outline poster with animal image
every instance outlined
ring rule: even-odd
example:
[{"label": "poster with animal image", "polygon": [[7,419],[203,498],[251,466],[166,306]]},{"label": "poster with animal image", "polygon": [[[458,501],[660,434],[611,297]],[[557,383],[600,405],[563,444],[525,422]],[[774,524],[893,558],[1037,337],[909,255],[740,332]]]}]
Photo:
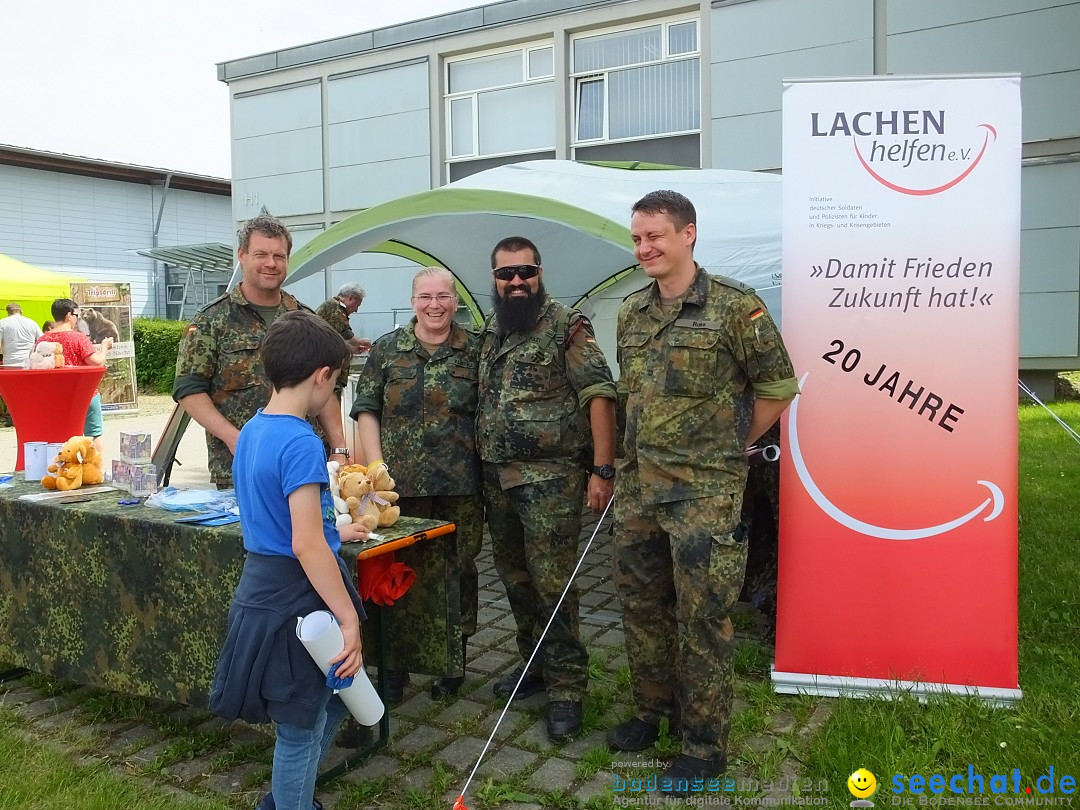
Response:
[{"label": "poster with animal image", "polygon": [[106,373],[99,386],[103,412],[125,412],[138,410],[130,286],[125,283],[72,283],[72,298],[79,306],[79,320],[77,326],[97,346],[106,338],[112,338],[113,345],[108,355]]}]

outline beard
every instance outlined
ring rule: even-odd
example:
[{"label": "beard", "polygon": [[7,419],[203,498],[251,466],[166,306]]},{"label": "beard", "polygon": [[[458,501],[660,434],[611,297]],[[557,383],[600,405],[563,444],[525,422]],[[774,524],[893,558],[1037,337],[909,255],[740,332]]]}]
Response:
[{"label": "beard", "polygon": [[511,333],[531,331],[537,324],[544,299],[546,294],[541,280],[535,293],[525,287],[528,294],[525,298],[500,298],[497,288],[493,283],[492,294],[493,305],[500,334],[504,336]]}]

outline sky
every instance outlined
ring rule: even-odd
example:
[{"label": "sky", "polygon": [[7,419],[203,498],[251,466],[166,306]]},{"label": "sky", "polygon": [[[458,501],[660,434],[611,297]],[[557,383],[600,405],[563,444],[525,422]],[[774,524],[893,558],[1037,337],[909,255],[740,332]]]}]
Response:
[{"label": "sky", "polygon": [[14,0],[5,4],[0,41],[0,144],[227,178],[231,177],[228,86],[217,79],[216,63],[485,4],[482,0],[151,0]]}]

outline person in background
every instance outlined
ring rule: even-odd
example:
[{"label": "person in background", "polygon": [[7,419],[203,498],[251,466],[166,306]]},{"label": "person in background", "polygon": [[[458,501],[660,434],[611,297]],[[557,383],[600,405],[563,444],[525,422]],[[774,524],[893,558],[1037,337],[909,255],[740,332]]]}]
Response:
[{"label": "person in background", "polygon": [[297,636],[295,618],[323,609],[333,613],[344,637],[344,649],[330,660],[331,673],[340,678],[363,677],[360,622],[365,616],[350,573],[338,553],[342,541],[367,539],[364,527],[347,526],[339,536],[322,444],[306,418],[319,414],[334,397],[334,384],[348,349],[334,330],[310,311],[294,310],[282,314],[269,328],[261,351],[262,366],[273,389],[268,404],[245,423],[236,442],[233,472],[246,558],[229,613],[226,638],[217,664],[209,708],[222,717],[256,723],[274,722],[276,734],[270,792],[259,801],[259,810],[312,808],[317,769],[347,711]]},{"label": "person in background", "polygon": [[[71,299],[62,298],[54,301],[51,307],[51,313],[55,322],[54,328],[47,334],[41,336],[37,339],[38,343],[47,341],[61,344],[66,366],[102,366],[106,363],[108,351],[114,346],[112,338],[104,338],[99,347],[95,347],[86,335],[75,328],[79,318],[79,305]],[[104,459],[103,422],[100,392],[96,390],[91,400],[84,426],[84,435],[92,438],[98,452]]]},{"label": "person in background", "polygon": [[53,320],[47,320],[42,323],[41,329],[43,333],[49,333],[54,329],[56,325]]},{"label": "person in background", "polygon": [[[370,465],[383,462],[393,471],[402,514],[412,517],[436,518],[457,524],[457,564],[460,586],[463,665],[468,637],[476,632],[478,601],[478,577],[475,559],[482,545],[483,511],[480,495],[480,462],[476,451],[475,422],[477,403],[479,337],[453,321],[459,303],[452,274],[443,268],[431,267],[420,270],[413,279],[411,300],[414,316],[410,323],[377,339],[358,381],[351,414],[357,421],[363,452]],[[465,681],[463,671],[435,679],[430,690],[433,700],[457,693]],[[409,673],[390,669],[388,700],[400,701]],[[425,543],[396,552],[407,565],[412,555],[443,553]]]},{"label": "person in background", "polygon": [[[242,270],[242,281],[236,288],[200,309],[186,328],[180,342],[172,398],[205,429],[211,480],[221,488],[232,487],[232,458],[241,427],[270,399],[271,387],[265,375],[259,349],[270,325],[285,312],[308,309],[290,294],[282,290],[292,245],[291,234],[282,222],[266,213],[245,222],[238,234],[238,257]],[[349,453],[345,443],[339,402],[329,400],[317,416],[330,450],[328,457],[346,464]]]},{"label": "person in background", "polygon": [[3,365],[7,367],[25,368],[30,354],[38,339],[43,333],[34,321],[23,315],[20,304],[12,302],[6,306],[7,316],[0,320],[0,353],[3,357]]},{"label": "person in background", "polygon": [[577,589],[570,587],[558,612],[553,611],[576,566],[581,525],[583,492],[592,511],[602,513],[613,495],[616,391],[609,368],[587,318],[549,296],[544,288],[540,253],[534,243],[520,236],[502,239],[491,252],[494,312],[487,318],[481,338],[477,447],[483,463],[483,492],[495,563],[517,623],[517,645],[523,662],[528,662],[550,617],[554,616],[530,671],[523,667],[496,682],[492,691],[499,697],[509,698],[520,679],[516,699],[547,689],[548,696],[547,727],[549,739],[559,742],[575,735],[581,730],[582,702],[588,683],[588,655],[579,633]]},{"label": "person in background", "polygon": [[683,735],[682,752],[661,776],[660,790],[670,795],[687,795],[694,780],[714,778],[724,772],[732,701],[734,630],[729,616],[742,586],[747,556],[745,525],[739,522],[741,500],[748,472],[744,451],[776,421],[798,391],[793,368],[778,330],[754,291],[733,280],[709,275],[693,258],[697,214],[690,200],[674,191],[657,191],[645,196],[632,207],[631,232],[636,257],[652,284],[626,297],[617,319],[620,400],[625,396],[625,435],[617,478],[615,507],[614,580],[621,603],[635,715],[608,733],[608,745],[619,751],[641,751],[656,742],[661,718]]},{"label": "person in background", "polygon": [[329,299],[317,308],[316,313],[325,320],[340,334],[354,354],[371,350],[372,341],[363,338],[355,337],[350,325],[349,317],[358,311],[365,297],[365,292],[359,284],[353,283],[346,283],[340,289],[337,295]]}]

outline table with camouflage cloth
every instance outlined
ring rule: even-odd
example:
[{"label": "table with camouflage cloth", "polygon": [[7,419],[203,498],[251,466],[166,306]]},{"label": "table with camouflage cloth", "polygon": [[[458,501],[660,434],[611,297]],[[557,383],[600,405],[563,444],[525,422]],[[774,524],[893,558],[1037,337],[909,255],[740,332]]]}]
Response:
[{"label": "table with camouflage cloth", "polygon": [[[41,484],[19,482],[0,491],[0,662],[99,687],[206,707],[232,594],[240,576],[244,555],[239,523],[216,527],[198,527],[174,522],[181,514],[141,505],[119,506],[126,494],[115,490],[90,495],[87,502],[66,504],[20,500],[19,496],[43,491]],[[428,553],[409,555],[418,578],[412,589],[386,611],[390,654],[396,665],[417,673],[442,674],[462,667],[456,569],[450,566],[457,537],[450,535],[419,541],[412,549],[425,548]],[[443,526],[443,521],[402,517],[392,528],[381,530],[382,540],[342,546],[342,555],[353,572],[359,552]],[[365,622],[367,663],[376,664],[375,621]]]}]

